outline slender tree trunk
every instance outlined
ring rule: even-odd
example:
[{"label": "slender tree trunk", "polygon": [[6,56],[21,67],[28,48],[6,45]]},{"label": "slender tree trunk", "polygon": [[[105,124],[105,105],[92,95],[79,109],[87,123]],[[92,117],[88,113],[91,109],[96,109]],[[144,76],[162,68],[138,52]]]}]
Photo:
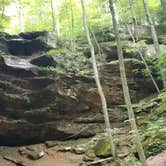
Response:
[{"label": "slender tree trunk", "polygon": [[51,7],[52,21],[52,26],[54,33],[56,31],[56,27],[55,18],[54,11],[53,0],[50,0]]},{"label": "slender tree trunk", "polygon": [[160,90],[154,78],[153,77],[153,76],[150,69],[149,68],[148,64],[146,62],[145,58],[143,56],[141,51],[138,52],[142,60],[145,65],[147,71],[153,83],[156,90],[157,90],[158,94],[160,94]]},{"label": "slender tree trunk", "polygon": [[135,119],[134,111],[133,110],[128,86],[127,81],[125,69],[123,56],[122,47],[121,43],[120,38],[118,27],[117,21],[116,18],[116,12],[114,8],[114,4],[112,0],[109,0],[110,9],[112,17],[113,26],[115,35],[116,37],[117,45],[117,49],[119,62],[120,72],[122,84],[124,97],[128,112],[129,119],[133,133],[133,135],[135,139],[137,147],[137,149],[140,159],[142,162],[143,166],[147,166],[146,162],[146,158],[145,157],[144,152],[140,138],[137,128],[137,127]]},{"label": "slender tree trunk", "polygon": [[4,0],[2,0],[1,4],[2,2],[2,6],[1,19],[2,19],[4,15],[5,9],[5,7]]},{"label": "slender tree trunk", "polygon": [[[143,56],[141,51],[139,49],[138,53],[140,56],[143,62],[150,77],[153,83],[155,88],[160,95],[160,90],[154,78],[153,77],[153,76],[149,68],[148,64],[147,64],[145,59],[144,56]],[[130,29],[127,24],[125,24],[127,28],[132,39],[133,43],[136,43],[135,39],[131,31],[130,30]]]},{"label": "slender tree trunk", "polygon": [[[75,50],[75,42],[74,29],[74,19],[73,10],[72,3],[71,5],[71,9],[70,7],[71,11],[71,44],[72,52],[76,51]],[[70,4],[71,2],[71,0],[70,0]]]},{"label": "slender tree trunk", "polygon": [[116,154],[115,156],[115,147],[113,141],[112,133],[111,132],[111,128],[110,124],[108,111],[107,106],[106,100],[101,84],[99,77],[99,75],[97,67],[95,54],[94,47],[91,40],[90,35],[89,29],[87,23],[87,18],[86,13],[85,4],[84,0],[81,0],[82,9],[83,17],[84,29],[87,39],[90,49],[92,58],[92,62],[94,74],[95,79],[98,91],[101,101],[102,105],[102,108],[103,112],[105,121],[106,129],[110,143],[112,148],[111,151],[112,149],[112,154],[115,159]]},{"label": "slender tree trunk", "polygon": [[165,10],[166,8],[166,0],[160,0],[161,1],[161,5]]},{"label": "slender tree trunk", "polygon": [[[65,5],[65,14],[67,19],[65,20],[66,24],[66,28],[67,26],[66,31],[66,35],[65,33],[66,39],[70,39],[69,38],[71,39],[71,33],[70,35],[71,31],[71,27],[70,24],[71,26],[70,17],[70,13],[69,9],[67,5]],[[65,0],[65,4],[67,4],[67,0]]]},{"label": "slender tree trunk", "polygon": [[57,16],[56,23],[56,31],[57,37],[59,37],[61,33],[60,29],[60,25],[59,18]]},{"label": "slender tree trunk", "polygon": [[23,18],[22,9],[21,1],[19,0],[17,2],[18,13],[19,21],[20,32],[24,32]]},{"label": "slender tree trunk", "polygon": [[133,1],[134,0],[129,0],[130,4],[130,9],[133,21],[134,31],[133,35],[134,33],[134,36],[135,40],[138,41],[138,28],[137,21],[134,10]]},{"label": "slender tree trunk", "polygon": [[59,5],[57,0],[54,0],[56,5],[55,4],[56,18],[56,31],[57,37],[60,37],[60,32],[61,34],[60,27],[59,14]]},{"label": "slender tree trunk", "polygon": [[160,5],[162,10],[162,14],[165,15],[166,15],[166,0],[160,0]]},{"label": "slender tree trunk", "polygon": [[[59,22],[58,16],[57,18],[55,18],[54,5],[53,0],[50,0],[51,7],[52,21],[52,28],[54,32],[56,32],[57,37],[61,36],[60,35],[60,31]],[[56,11],[57,11],[57,10],[56,9]]]},{"label": "slender tree trunk", "polygon": [[[160,54],[160,48],[158,38],[154,24],[152,20],[150,12],[146,2],[146,0],[142,0],[143,6],[144,4],[144,9],[146,14],[147,20],[151,28],[151,32],[154,44],[154,49],[155,47],[156,54]],[[160,66],[160,70],[163,83],[164,88],[166,89],[166,76],[164,71],[163,73],[162,66]],[[164,0],[163,2],[165,2]]]},{"label": "slender tree trunk", "polygon": [[90,28],[89,28],[92,35],[94,39],[94,41],[98,49],[98,54],[99,54],[101,59],[100,60],[102,61],[104,57],[102,55],[102,50],[98,41],[97,40],[95,35],[92,29]]},{"label": "slender tree trunk", "polygon": [[142,1],[146,15],[147,21],[149,24],[151,29],[152,39],[153,37],[154,47],[157,55],[158,54],[160,53],[160,51],[159,43],[155,27],[150,13],[149,9],[145,0],[142,0]]},{"label": "slender tree trunk", "polygon": [[[154,78],[153,77],[152,73],[151,72],[147,63],[146,62],[145,58],[143,56],[141,51],[139,50],[138,52],[142,60],[145,65],[147,71],[154,85],[154,86],[159,94],[160,94],[160,90]],[[126,28],[129,33],[129,35],[130,35],[133,42],[134,43],[136,43],[135,37],[134,37],[132,32],[130,28],[125,21],[124,23],[123,21],[120,17],[122,24],[123,22]],[[121,1],[119,0],[121,7],[122,7]]]}]

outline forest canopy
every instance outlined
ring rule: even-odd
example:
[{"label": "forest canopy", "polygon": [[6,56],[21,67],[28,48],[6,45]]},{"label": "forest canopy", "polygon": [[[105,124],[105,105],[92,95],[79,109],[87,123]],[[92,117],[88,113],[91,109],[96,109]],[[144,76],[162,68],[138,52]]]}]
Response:
[{"label": "forest canopy", "polygon": [[[0,0],[0,10],[1,18],[0,27],[1,31],[4,30],[9,33],[14,34],[18,33],[21,31],[40,31],[44,30],[51,31],[56,30],[57,34],[63,38],[70,38],[72,34],[77,37],[78,36],[83,36],[82,19],[81,5],[79,0],[60,0],[62,1],[54,0],[18,0]],[[110,14],[108,2],[107,0],[86,0],[86,6],[88,14],[89,26],[94,31],[101,31],[110,27]],[[166,23],[165,4],[165,0],[148,0],[146,1],[156,26],[160,24],[165,25]],[[128,24],[132,24],[132,17],[130,11],[130,5],[129,0],[116,0],[117,15],[119,24],[124,24],[124,22]],[[143,6],[142,1],[133,0],[134,8],[138,24],[147,25],[146,17]]]}]

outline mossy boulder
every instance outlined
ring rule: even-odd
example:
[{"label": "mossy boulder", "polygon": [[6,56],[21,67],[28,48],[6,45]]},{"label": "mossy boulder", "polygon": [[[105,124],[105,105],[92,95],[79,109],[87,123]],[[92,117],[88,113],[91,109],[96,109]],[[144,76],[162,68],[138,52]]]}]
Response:
[{"label": "mossy boulder", "polygon": [[104,158],[107,157],[112,156],[111,151],[111,146],[108,138],[104,138],[100,140],[99,140],[95,147],[94,148],[95,155],[98,157]]}]

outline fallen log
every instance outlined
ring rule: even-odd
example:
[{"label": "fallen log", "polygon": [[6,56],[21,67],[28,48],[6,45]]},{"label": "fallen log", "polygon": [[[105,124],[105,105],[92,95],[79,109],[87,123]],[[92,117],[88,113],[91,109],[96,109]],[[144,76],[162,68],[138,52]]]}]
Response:
[{"label": "fallen log", "polygon": [[114,157],[110,157],[108,158],[102,159],[88,163],[87,165],[89,166],[99,164],[101,164],[105,162],[111,161],[113,158]]},{"label": "fallen log", "polygon": [[22,162],[24,161],[20,161],[7,156],[3,156],[3,160],[4,159],[8,161],[17,165],[18,166],[29,166],[24,163]]}]

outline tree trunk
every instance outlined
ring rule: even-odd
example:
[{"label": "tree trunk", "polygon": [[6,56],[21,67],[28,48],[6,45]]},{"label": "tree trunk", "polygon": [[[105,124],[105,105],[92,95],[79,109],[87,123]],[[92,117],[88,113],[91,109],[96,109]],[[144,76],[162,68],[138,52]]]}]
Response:
[{"label": "tree trunk", "polygon": [[23,18],[22,10],[21,1],[19,0],[17,2],[17,6],[18,12],[19,22],[20,32],[24,32]]},{"label": "tree trunk", "polygon": [[115,156],[115,147],[113,141],[113,136],[112,136],[110,124],[108,111],[107,106],[106,100],[101,84],[99,77],[99,75],[97,67],[95,54],[94,47],[91,40],[90,35],[89,29],[87,23],[87,18],[86,13],[85,4],[84,0],[81,0],[82,9],[83,17],[84,30],[86,35],[87,39],[90,49],[91,52],[92,62],[94,74],[95,79],[99,95],[101,100],[102,108],[102,109],[104,116],[105,121],[106,129],[110,143],[112,148],[111,147],[113,157],[115,158],[116,154]]},{"label": "tree trunk", "polygon": [[158,39],[154,24],[150,13],[149,9],[145,0],[142,0],[144,8],[146,14],[147,22],[149,23],[151,30],[151,32],[153,40],[154,46],[156,53],[157,54],[161,53],[160,52],[159,42]]},{"label": "tree trunk", "polygon": [[5,9],[5,7],[4,0],[2,0],[1,4],[2,2],[2,9],[0,9],[1,11],[1,20],[2,20],[4,15]]},{"label": "tree trunk", "polygon": [[[75,50],[75,42],[74,29],[74,21],[73,8],[71,3],[71,9],[70,7],[71,13],[71,44],[72,52],[76,51]],[[70,0],[70,4],[71,2],[71,0]]]},{"label": "tree trunk", "polygon": [[55,18],[54,11],[53,0],[50,0],[51,7],[52,21],[52,26],[54,33],[56,31],[56,27]]},{"label": "tree trunk", "polygon": [[[160,95],[160,90],[154,78],[153,77],[153,76],[149,67],[148,64],[147,64],[145,59],[144,56],[143,56],[141,51],[139,49],[138,53],[140,56],[143,62],[150,77],[153,83],[155,88]],[[133,43],[136,43],[135,39],[129,27],[126,23],[124,23],[132,39]]]},{"label": "tree trunk", "polygon": [[128,112],[129,119],[131,126],[133,134],[134,137],[136,141],[137,149],[140,159],[142,162],[143,166],[147,166],[146,162],[146,158],[145,157],[144,152],[140,138],[137,128],[136,122],[135,119],[134,111],[133,110],[128,86],[127,81],[125,69],[123,56],[122,47],[121,43],[120,38],[117,21],[116,18],[116,12],[114,8],[114,4],[112,0],[109,0],[110,9],[112,17],[113,26],[115,35],[116,37],[117,47],[118,57],[119,61],[120,73],[122,84],[123,92],[126,105]]},{"label": "tree trunk", "polygon": [[[144,7],[145,12],[146,14],[147,20],[151,28],[151,32],[154,44],[154,49],[155,47],[156,54],[160,54],[160,48],[158,38],[154,24],[151,17],[150,12],[148,8],[147,4],[145,0],[142,0]],[[166,89],[166,78],[165,74],[162,69],[162,66],[160,66],[160,70],[163,83],[164,88]],[[165,2],[165,0],[162,1]]]},{"label": "tree trunk", "polygon": [[166,9],[166,0],[160,0],[161,2],[161,6]]},{"label": "tree trunk", "polygon": [[137,21],[134,10],[133,1],[134,0],[129,0],[130,4],[130,9],[133,21],[134,33],[133,32],[135,40],[136,41],[138,41],[138,28]]},{"label": "tree trunk", "polygon": [[[54,32],[56,32],[57,37],[61,36],[60,35],[60,30],[59,23],[59,19],[57,18],[55,19],[54,5],[53,0],[50,0],[51,7],[52,21],[52,28]],[[56,9],[56,11],[57,11],[57,10]]]}]

